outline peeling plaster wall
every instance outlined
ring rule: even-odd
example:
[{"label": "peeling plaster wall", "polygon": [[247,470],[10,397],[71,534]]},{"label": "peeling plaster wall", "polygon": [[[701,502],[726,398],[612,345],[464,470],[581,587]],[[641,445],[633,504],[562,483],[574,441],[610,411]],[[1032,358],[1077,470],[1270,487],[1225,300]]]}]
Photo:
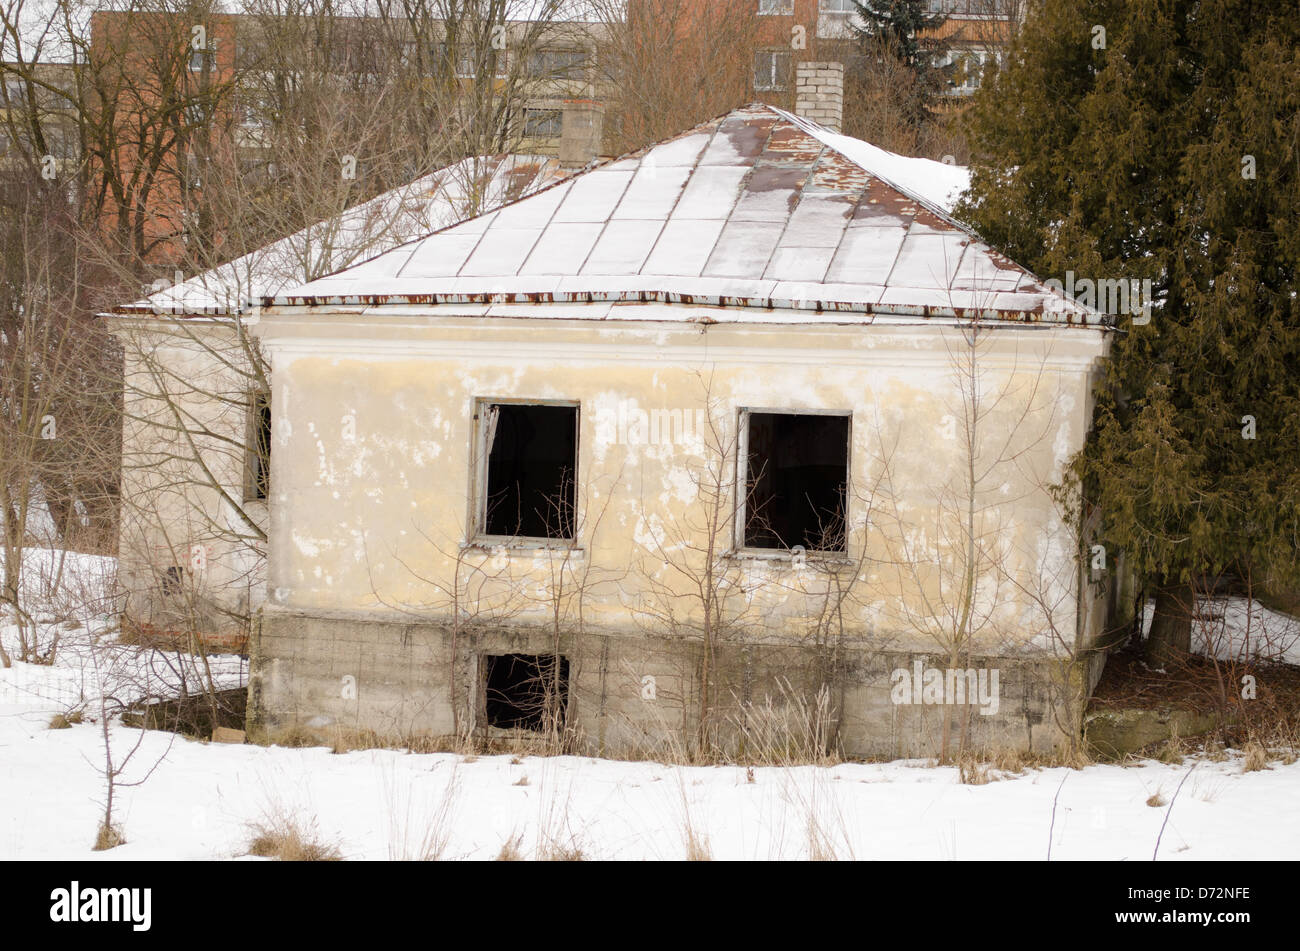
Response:
[{"label": "peeling plaster wall", "polygon": [[[247,614],[265,599],[265,549],[239,515],[240,510],[264,531],[268,520],[267,503],[243,501],[249,420],[247,407],[249,375],[234,333],[228,326],[195,322],[174,333],[159,319],[140,321],[116,320],[113,330],[122,341],[124,353],[124,403],[121,530],[119,541],[119,580],[129,618],[164,631],[189,629],[192,623],[215,643],[233,643],[245,634],[227,612]],[[179,598],[162,594],[158,573],[173,565],[186,567],[185,595]],[[181,419],[190,435],[177,431]]]},{"label": "peeling plaster wall", "polygon": [[[261,325],[276,373],[268,624],[260,643],[259,703],[269,719],[310,714],[316,690],[322,712],[345,666],[363,679],[377,667],[331,639],[340,622],[445,629],[457,591],[462,608],[488,629],[545,631],[559,598],[565,639],[577,624],[575,586],[583,584],[582,629],[603,642],[602,678],[608,679],[611,649],[634,665],[677,651],[670,665],[688,682],[703,606],[690,592],[704,570],[709,510],[699,489],[720,444],[732,464],[740,409],[852,412],[849,552],[834,574],[815,563],[734,553],[729,532],[717,538],[726,650],[824,649],[833,630],[835,644],[864,657],[941,657],[964,573],[968,518],[976,525],[974,654],[1032,665],[1051,655],[1051,628],[1075,636],[1079,578],[1073,538],[1045,490],[1083,442],[1090,413],[1090,377],[1107,344],[1103,333],[1069,328],[998,329],[974,351],[980,412],[975,443],[978,480],[972,516],[962,375],[970,387],[970,353],[958,331],[940,326],[677,326],[561,320],[482,320],[443,316],[332,316],[328,326],[290,311]],[[572,401],[580,404],[577,549],[466,547],[473,510],[476,400]],[[419,680],[392,678],[389,700],[410,694],[432,701],[455,651],[434,641]],[[668,441],[638,431],[638,411],[668,424]],[[827,617],[827,591],[848,590],[840,615]],[[587,656],[587,674],[575,673],[575,704],[595,660]],[[735,499],[729,470],[722,486],[729,507]],[[438,717],[417,720],[437,732]],[[472,697],[458,699],[472,719]],[[597,706],[610,704],[607,683]]]}]

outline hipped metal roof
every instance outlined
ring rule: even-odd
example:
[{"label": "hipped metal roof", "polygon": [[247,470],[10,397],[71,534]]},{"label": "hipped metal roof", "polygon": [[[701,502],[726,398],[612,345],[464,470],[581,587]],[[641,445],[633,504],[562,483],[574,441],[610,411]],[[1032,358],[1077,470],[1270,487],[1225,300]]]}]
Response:
[{"label": "hipped metal roof", "polygon": [[223,316],[237,314],[248,301],[296,287],[313,276],[330,273],[472,216],[477,210],[494,208],[532,193],[565,177],[556,159],[530,155],[476,156],[425,176],[253,252],[129,304],[116,307],[111,315],[126,316],[154,314]]},{"label": "hipped metal roof", "polygon": [[895,155],[770,106],[755,103],[635,154],[598,165],[522,200],[391,250],[333,275],[261,299],[262,306],[344,307],[398,305],[650,302],[921,317],[990,317],[1096,326],[1105,317],[1045,287],[1035,276],[985,245],[947,213],[969,182],[965,168]]}]

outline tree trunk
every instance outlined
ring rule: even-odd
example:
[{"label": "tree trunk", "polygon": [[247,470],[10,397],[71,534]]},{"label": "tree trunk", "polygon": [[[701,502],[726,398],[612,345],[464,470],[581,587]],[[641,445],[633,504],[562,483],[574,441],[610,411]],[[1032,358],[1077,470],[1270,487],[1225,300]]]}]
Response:
[{"label": "tree trunk", "polygon": [[1149,664],[1162,667],[1180,663],[1190,653],[1191,623],[1194,605],[1194,593],[1190,585],[1177,583],[1160,585],[1155,594],[1154,616],[1145,647],[1145,655]]}]

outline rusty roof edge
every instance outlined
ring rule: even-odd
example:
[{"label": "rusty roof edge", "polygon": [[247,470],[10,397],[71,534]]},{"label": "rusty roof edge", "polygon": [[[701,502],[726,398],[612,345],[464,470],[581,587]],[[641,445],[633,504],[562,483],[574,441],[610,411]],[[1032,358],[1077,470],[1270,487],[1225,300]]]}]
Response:
[{"label": "rusty roof edge", "polygon": [[326,298],[282,295],[257,299],[253,305],[265,308],[294,307],[356,307],[476,305],[510,305],[654,303],[715,308],[824,313],[852,313],[895,317],[950,318],[965,321],[996,319],[1003,322],[1048,324],[1089,329],[1116,330],[1114,322],[1106,320],[1107,315],[1066,311],[1046,313],[1040,310],[987,307],[956,307],[951,305],[887,304],[858,301],[801,300],[687,293],[657,290],[622,290],[615,291],[459,293],[448,294],[339,295]]}]

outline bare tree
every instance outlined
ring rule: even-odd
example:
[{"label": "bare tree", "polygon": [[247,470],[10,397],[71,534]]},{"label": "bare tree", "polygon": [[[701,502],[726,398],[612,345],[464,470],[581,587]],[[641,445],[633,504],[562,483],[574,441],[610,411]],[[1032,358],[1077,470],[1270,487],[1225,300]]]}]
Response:
[{"label": "bare tree", "polygon": [[760,22],[753,3],[746,0],[717,0],[707,3],[685,0],[594,0],[592,5],[605,32],[596,69],[610,96],[612,108],[608,123],[608,137],[618,155],[670,137],[745,103],[753,93],[753,59],[760,35]]}]

